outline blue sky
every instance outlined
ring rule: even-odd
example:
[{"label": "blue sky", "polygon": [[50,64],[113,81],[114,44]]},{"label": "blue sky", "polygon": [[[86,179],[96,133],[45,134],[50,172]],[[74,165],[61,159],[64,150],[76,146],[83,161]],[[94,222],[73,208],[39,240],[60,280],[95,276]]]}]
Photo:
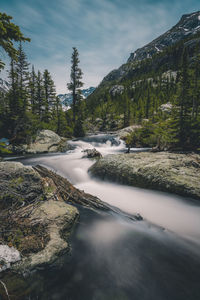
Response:
[{"label": "blue sky", "polygon": [[[46,68],[52,73],[57,89],[57,93],[67,93],[66,83],[69,81],[70,73],[70,63],[72,47],[77,47],[80,54],[81,67],[84,74],[83,79],[84,87],[97,86],[105,75],[113,69],[117,68],[128,59],[130,53],[149,42],[164,32],[177,23],[182,14],[189,13],[200,10],[200,5],[199,0],[165,0],[161,1],[155,0],[0,0],[0,7],[1,11],[13,16],[13,20],[21,29],[24,34],[31,38],[31,42],[24,45],[29,61],[42,71]],[[6,55],[0,52],[5,61]]]}]

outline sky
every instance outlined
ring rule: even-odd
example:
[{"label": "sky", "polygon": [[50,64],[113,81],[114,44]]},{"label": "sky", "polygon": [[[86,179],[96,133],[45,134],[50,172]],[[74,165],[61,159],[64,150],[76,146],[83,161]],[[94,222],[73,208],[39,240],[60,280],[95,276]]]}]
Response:
[{"label": "sky", "polygon": [[[24,43],[24,49],[28,57],[29,62],[34,65],[36,70],[41,70],[48,69],[51,73],[56,85],[57,93],[67,93],[66,83],[70,81],[70,75],[72,47],[77,47],[80,57],[80,66],[84,74],[83,76],[84,88],[92,86],[96,87],[109,72],[127,61],[130,53],[150,42],[155,38],[169,29],[178,22],[181,16],[185,14],[200,10],[200,4],[198,0],[107,0],[0,0],[0,11],[11,15],[15,24],[19,25],[24,35],[31,38],[31,43]],[[0,55],[4,61],[8,61],[7,55],[0,50]],[[5,76],[5,72],[1,76]]]}]

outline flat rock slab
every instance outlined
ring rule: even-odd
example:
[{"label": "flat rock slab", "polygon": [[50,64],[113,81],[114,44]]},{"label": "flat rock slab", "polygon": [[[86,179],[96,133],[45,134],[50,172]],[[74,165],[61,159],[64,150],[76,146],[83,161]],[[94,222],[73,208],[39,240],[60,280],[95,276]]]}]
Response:
[{"label": "flat rock slab", "polygon": [[62,234],[68,233],[69,236],[70,230],[79,215],[79,213],[77,209],[71,205],[69,205],[62,201],[49,200],[45,202],[37,208],[31,216],[31,220],[42,220],[42,223],[47,226],[48,233],[50,238],[45,248],[37,253],[33,253],[23,259],[16,267],[16,269],[31,269],[42,265],[51,263],[57,259],[63,252],[69,250],[69,246],[67,240],[62,238]]},{"label": "flat rock slab", "polygon": [[113,155],[109,155],[97,161],[89,170],[93,175],[103,179],[107,179],[130,185],[139,187],[159,190],[178,194],[184,196],[200,199],[200,155],[194,154],[181,154],[165,152],[153,153],[143,153]]}]

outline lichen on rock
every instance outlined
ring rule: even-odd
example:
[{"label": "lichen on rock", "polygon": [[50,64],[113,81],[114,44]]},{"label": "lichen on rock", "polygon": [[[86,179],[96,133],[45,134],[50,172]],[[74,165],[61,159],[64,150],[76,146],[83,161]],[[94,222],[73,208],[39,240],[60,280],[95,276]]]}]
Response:
[{"label": "lichen on rock", "polygon": [[196,154],[181,154],[165,152],[154,153],[146,152],[142,152],[140,153],[125,154],[113,155],[109,155],[97,161],[89,170],[93,175],[102,178],[120,182],[126,184],[139,187],[159,190],[174,193],[188,197],[191,197],[196,199],[200,199],[200,156]]}]

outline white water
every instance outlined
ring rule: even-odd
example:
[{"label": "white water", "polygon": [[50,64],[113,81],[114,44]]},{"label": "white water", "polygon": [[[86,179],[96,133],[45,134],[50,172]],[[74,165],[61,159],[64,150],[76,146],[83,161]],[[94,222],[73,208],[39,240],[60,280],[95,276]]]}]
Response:
[{"label": "white water", "polygon": [[[138,188],[106,182],[92,178],[88,174],[88,169],[95,161],[84,158],[82,158],[84,154],[82,151],[89,148],[94,148],[94,147],[104,155],[125,152],[125,147],[122,141],[119,145],[114,145],[112,146],[110,141],[102,143],[98,142],[98,138],[102,139],[105,135],[98,135],[95,142],[89,141],[74,141],[70,143],[76,147],[75,150],[69,152],[65,155],[48,156],[42,157],[41,162],[39,158],[35,158],[37,163],[41,163],[54,169],[60,174],[66,177],[78,188],[86,192],[99,197],[102,200],[110,204],[119,208],[125,212],[132,214],[138,213],[141,214],[144,219],[173,232],[183,237],[200,244],[200,207],[198,202],[171,194]],[[132,151],[137,151],[136,149],[132,149]],[[34,159],[31,160],[33,163]]]}]

